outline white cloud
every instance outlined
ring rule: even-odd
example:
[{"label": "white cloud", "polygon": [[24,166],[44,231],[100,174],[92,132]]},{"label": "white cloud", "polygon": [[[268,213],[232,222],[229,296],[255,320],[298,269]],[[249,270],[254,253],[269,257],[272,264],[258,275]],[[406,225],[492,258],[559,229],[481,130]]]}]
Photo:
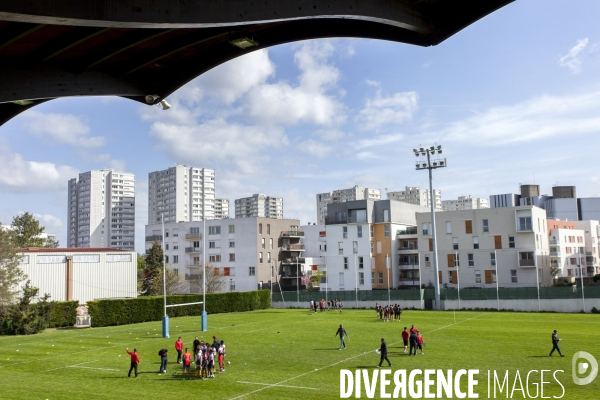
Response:
[{"label": "white cloud", "polygon": [[380,81],[370,80],[371,79],[366,79],[365,82],[367,85],[376,87],[380,87],[381,83]]},{"label": "white cloud", "polygon": [[157,147],[166,153],[177,162],[195,165],[213,165],[217,163],[233,168],[238,172],[245,175],[255,173],[262,169],[261,162],[269,158],[264,149],[272,147],[276,148],[289,143],[282,129],[272,128],[268,129],[235,123],[230,123],[222,119],[214,119],[197,126],[186,126],[169,124],[161,122],[154,123],[151,128],[151,135],[156,141]]},{"label": "white cloud", "polygon": [[345,137],[346,133],[338,129],[332,128],[334,129],[321,129],[314,131],[312,135],[320,139],[328,141],[336,141],[341,139]]},{"label": "white cloud", "polygon": [[559,59],[559,65],[562,67],[567,67],[573,74],[577,74],[581,71],[581,67],[582,61],[580,53],[584,50],[587,45],[589,41],[588,37],[577,41],[576,45],[570,49],[568,53]]},{"label": "white cloud", "polygon": [[301,151],[311,156],[321,159],[330,153],[333,149],[333,147],[322,142],[311,139],[300,142],[297,147]]},{"label": "white cloud", "polygon": [[0,186],[9,191],[18,192],[34,193],[45,192],[65,192],[68,180],[78,176],[79,171],[73,167],[45,162],[27,161],[19,154],[0,154]]},{"label": "white cloud", "polygon": [[33,110],[29,110],[23,114],[23,122],[26,128],[29,132],[41,137],[47,136],[59,142],[79,147],[101,147],[105,145],[106,141],[104,137],[100,136],[90,136],[90,129],[84,118],[69,114],[43,113]]},{"label": "white cloud", "polygon": [[432,66],[433,65],[433,61],[428,61],[422,64],[423,69],[424,68],[428,68]]},{"label": "white cloud", "polygon": [[352,145],[357,149],[360,149],[378,146],[388,145],[389,144],[399,142],[403,138],[403,134],[388,134],[386,135],[382,135],[365,139],[359,140]]},{"label": "white cloud", "polygon": [[40,222],[40,225],[45,227],[45,233],[61,234],[63,229],[64,225],[61,219],[57,217],[50,214],[33,214],[36,219]]},{"label": "white cloud", "polygon": [[442,137],[457,141],[469,142],[474,145],[491,146],[495,145],[540,140],[556,136],[564,138],[571,138],[575,135],[595,133],[600,133],[600,118],[597,111],[600,100],[600,92],[579,95],[559,97],[553,96],[541,96],[515,105],[494,107],[476,115],[453,123],[448,127],[440,132],[432,133],[431,136]]},{"label": "white cloud", "polygon": [[346,117],[343,104],[333,96],[328,94],[328,91],[334,89],[340,77],[340,73],[338,69],[328,63],[328,59],[333,55],[335,49],[330,41],[304,41],[294,55],[295,63],[301,71],[298,84],[294,86],[287,82],[281,81],[271,84],[263,84],[254,86],[242,100],[245,116],[256,123],[265,126],[284,125],[288,126],[300,123],[306,123],[325,126],[331,126],[343,123]]},{"label": "white cloud", "polygon": [[360,130],[367,131],[375,131],[387,125],[394,124],[400,124],[409,121],[418,109],[418,94],[415,92],[400,92],[386,98],[382,95],[381,90],[377,90],[375,97],[366,100],[365,106],[356,117],[355,121]]}]

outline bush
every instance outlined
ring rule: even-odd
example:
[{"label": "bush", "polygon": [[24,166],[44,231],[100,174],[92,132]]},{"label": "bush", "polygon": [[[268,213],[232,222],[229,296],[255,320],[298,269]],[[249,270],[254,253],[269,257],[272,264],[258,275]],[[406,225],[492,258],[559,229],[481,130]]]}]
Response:
[{"label": "bush", "polygon": [[[161,320],[164,314],[163,296],[145,296],[132,299],[112,299],[92,301],[87,303],[88,310],[92,319],[92,326],[98,327],[129,324]],[[249,311],[270,308],[270,292],[266,290],[259,291],[218,293],[214,294],[206,294],[206,312],[212,314]],[[193,316],[200,316],[203,308],[202,304],[167,308],[168,317]],[[203,296],[199,294],[192,295],[175,295],[167,296],[167,304],[182,304],[202,301]]]},{"label": "bush", "polygon": [[67,327],[71,327],[75,325],[76,321],[76,317],[77,309],[79,305],[79,301],[68,301],[66,302],[50,302],[50,313],[49,326],[50,328]]},{"label": "bush", "polygon": [[591,310],[591,313],[596,314],[600,313],[600,311],[595,307],[594,306]]}]

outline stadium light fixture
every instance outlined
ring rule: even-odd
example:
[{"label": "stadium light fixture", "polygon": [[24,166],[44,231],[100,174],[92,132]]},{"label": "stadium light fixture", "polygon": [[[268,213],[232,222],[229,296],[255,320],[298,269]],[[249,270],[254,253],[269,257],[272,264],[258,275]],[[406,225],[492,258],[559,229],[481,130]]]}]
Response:
[{"label": "stadium light fixture", "polygon": [[245,49],[251,47],[257,46],[260,44],[252,39],[245,37],[242,38],[234,39],[229,42],[230,43],[235,46],[241,49]]},{"label": "stadium light fixture", "polygon": [[430,205],[431,212],[432,234],[433,259],[434,269],[434,278],[435,304],[435,309],[440,309],[440,295],[439,272],[437,249],[436,236],[435,209],[435,201],[432,182],[432,170],[438,168],[447,167],[446,159],[438,159],[432,160],[430,156],[441,153],[441,144],[427,148],[420,147],[418,153],[415,148],[415,156],[427,156],[426,160],[420,160],[416,162],[416,170],[423,170],[427,169],[429,171]]}]

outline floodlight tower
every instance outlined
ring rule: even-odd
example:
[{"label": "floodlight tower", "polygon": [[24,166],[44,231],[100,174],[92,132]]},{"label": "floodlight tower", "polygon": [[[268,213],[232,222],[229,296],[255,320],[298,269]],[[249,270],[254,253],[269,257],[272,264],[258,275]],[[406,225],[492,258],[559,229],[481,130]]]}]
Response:
[{"label": "floodlight tower", "polygon": [[435,201],[432,182],[432,170],[437,168],[446,167],[446,158],[431,160],[431,155],[440,154],[442,153],[442,145],[438,145],[427,148],[412,149],[416,157],[427,157],[426,161],[424,160],[420,160],[416,162],[416,170],[422,170],[426,169],[429,171],[430,203],[431,211],[432,233],[433,260],[434,270],[435,309],[440,310],[440,298],[439,275],[436,236],[435,211]]}]

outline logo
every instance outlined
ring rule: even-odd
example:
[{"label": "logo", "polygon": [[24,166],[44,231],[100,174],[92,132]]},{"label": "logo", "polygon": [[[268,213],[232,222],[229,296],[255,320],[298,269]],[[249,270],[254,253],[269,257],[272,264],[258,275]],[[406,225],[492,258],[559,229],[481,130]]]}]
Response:
[{"label": "logo", "polygon": [[[598,364],[596,359],[589,353],[583,351],[579,351],[574,354],[572,360],[572,376],[573,380],[576,385],[586,385],[592,382],[596,378],[598,371]],[[584,375],[590,369],[589,375],[584,378],[579,378],[578,375]],[[585,362],[578,362],[579,359],[585,359]]]}]

